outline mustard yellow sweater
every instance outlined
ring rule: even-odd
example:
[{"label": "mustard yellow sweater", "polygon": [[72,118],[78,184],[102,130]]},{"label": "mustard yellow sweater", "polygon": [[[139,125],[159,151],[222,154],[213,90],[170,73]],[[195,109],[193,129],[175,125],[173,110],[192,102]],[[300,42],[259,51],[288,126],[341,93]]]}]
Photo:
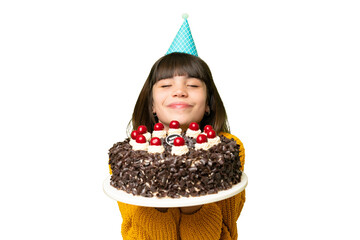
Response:
[{"label": "mustard yellow sweater", "polygon": [[[236,222],[244,205],[245,199],[245,191],[244,191],[232,197],[218,202],[203,205],[200,210],[190,215],[182,214],[178,208],[170,208],[164,213],[154,209],[156,208],[135,206],[119,202],[118,204],[123,220],[121,231],[124,240],[132,239],[134,240],[165,239],[176,240],[174,239],[189,240],[204,239],[208,240],[229,239],[237,239],[237,227]],[[228,133],[220,133],[229,139],[233,138],[240,146],[240,158],[242,166],[242,172],[244,169],[244,158],[245,156],[243,144],[238,138]]]}]

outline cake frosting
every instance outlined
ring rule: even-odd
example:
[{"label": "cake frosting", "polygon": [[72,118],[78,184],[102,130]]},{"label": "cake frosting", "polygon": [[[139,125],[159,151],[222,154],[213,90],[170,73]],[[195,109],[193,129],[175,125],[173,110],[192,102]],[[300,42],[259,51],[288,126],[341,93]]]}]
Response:
[{"label": "cake frosting", "polygon": [[208,138],[208,142],[210,146],[211,147],[220,143],[221,141],[219,136],[214,137],[216,138]]},{"label": "cake frosting", "polygon": [[171,128],[168,130],[168,135],[172,135],[175,134],[180,135],[182,133],[182,129],[180,128],[177,129]]},{"label": "cake frosting", "polygon": [[147,151],[149,146],[149,143],[148,142],[144,143],[138,143],[135,141],[132,146],[134,151],[142,150],[143,151]]},{"label": "cake frosting", "polygon": [[186,132],[186,136],[194,138],[197,138],[200,133],[201,135],[201,129],[200,131],[198,123],[194,122],[190,123],[189,127]]},{"label": "cake frosting", "polygon": [[130,144],[132,146],[134,146],[136,144],[136,140],[134,139],[130,139],[129,145]]},{"label": "cake frosting", "polygon": [[157,137],[162,139],[166,138],[167,134],[167,132],[164,128],[164,125],[162,123],[158,123],[154,125],[154,130],[152,134],[152,137]]},{"label": "cake frosting", "polygon": [[152,137],[165,138],[166,138],[167,134],[166,130],[160,130],[156,131],[153,131],[152,136]]},{"label": "cake frosting", "polygon": [[171,154],[179,156],[183,155],[189,152],[189,150],[187,146],[185,145],[181,146],[173,146],[171,152]]},{"label": "cake frosting", "polygon": [[159,153],[163,153],[165,150],[164,146],[161,145],[159,146],[150,145],[147,150],[148,150],[148,153],[154,153],[152,154]]},{"label": "cake frosting", "polygon": [[206,143],[196,143],[195,146],[195,150],[201,150],[199,149],[206,150],[207,150],[211,148],[211,144],[208,142],[204,142]]},{"label": "cake frosting", "polygon": [[201,135],[201,130],[192,130],[189,128],[188,130],[187,128],[186,135],[186,136],[196,138],[200,133]]},{"label": "cake frosting", "polygon": [[145,137],[148,142],[150,140],[152,136],[151,133],[148,132],[143,134]]}]

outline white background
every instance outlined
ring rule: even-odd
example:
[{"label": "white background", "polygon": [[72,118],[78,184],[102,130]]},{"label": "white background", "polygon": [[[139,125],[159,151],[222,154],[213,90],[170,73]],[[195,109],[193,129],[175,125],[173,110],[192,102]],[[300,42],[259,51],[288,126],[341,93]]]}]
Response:
[{"label": "white background", "polygon": [[48,1],[14,1],[0,2],[0,122],[0,173],[1,195],[0,199],[1,239],[121,239],[120,229],[121,219],[116,203],[102,192],[102,182],[108,175],[108,149],[116,142],[124,139],[135,101],[153,63],[166,52],[182,23],[181,15],[186,12],[199,55],[208,63],[227,110],[232,132],[243,141],[246,151],[245,171],[249,178],[246,203],[238,221],[239,239],[360,239],[358,227],[360,221],[359,172],[360,119],[359,115],[360,45],[360,8],[356,1],[326,1],[314,0],[292,1],[226,1],[220,2],[202,1],[82,1],[78,0]]}]

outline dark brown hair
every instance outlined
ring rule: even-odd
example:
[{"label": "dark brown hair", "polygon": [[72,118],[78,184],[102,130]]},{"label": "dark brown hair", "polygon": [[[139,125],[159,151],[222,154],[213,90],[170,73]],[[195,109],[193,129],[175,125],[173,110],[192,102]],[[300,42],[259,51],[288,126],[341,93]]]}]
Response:
[{"label": "dark brown hair", "polygon": [[132,119],[129,123],[128,128],[128,133],[135,129],[140,125],[145,125],[150,133],[153,131],[153,127],[159,120],[152,114],[152,88],[155,83],[160,80],[177,76],[186,76],[200,79],[206,84],[207,94],[207,103],[210,108],[210,114],[205,114],[200,124],[201,131],[205,125],[212,125],[214,130],[218,133],[221,132],[230,132],[226,111],[220,96],[213,80],[211,72],[208,66],[201,58],[185,53],[172,53],[162,57],[154,64],[144,85],[140,93],[134,108]]}]

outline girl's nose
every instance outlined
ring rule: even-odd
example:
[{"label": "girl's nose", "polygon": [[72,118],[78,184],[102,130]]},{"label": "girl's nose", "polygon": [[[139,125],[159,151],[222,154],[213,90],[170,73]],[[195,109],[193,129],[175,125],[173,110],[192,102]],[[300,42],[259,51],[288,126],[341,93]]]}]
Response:
[{"label": "girl's nose", "polygon": [[187,97],[188,95],[186,88],[186,86],[178,86],[174,89],[173,96],[174,97]]}]

